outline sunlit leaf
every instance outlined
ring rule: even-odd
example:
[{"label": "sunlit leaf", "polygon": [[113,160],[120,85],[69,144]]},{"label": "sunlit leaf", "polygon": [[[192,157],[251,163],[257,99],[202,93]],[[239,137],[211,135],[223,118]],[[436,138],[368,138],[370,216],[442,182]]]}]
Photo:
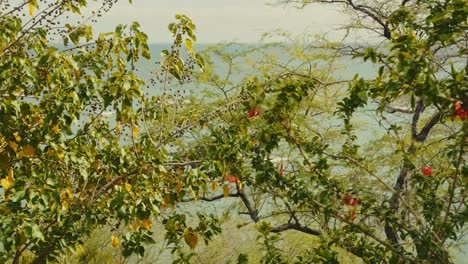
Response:
[{"label": "sunlit leaf", "polygon": [[121,123],[119,120],[116,124],[115,130],[117,134],[120,134],[121,132]]},{"label": "sunlit leaf", "polygon": [[151,229],[153,225],[152,221],[149,219],[147,219],[143,221],[141,225],[144,228],[148,230],[152,230]]},{"label": "sunlit leaf", "polygon": [[198,241],[198,237],[196,233],[190,228],[189,228],[184,231],[184,239],[187,244],[192,250],[196,248]]},{"label": "sunlit leaf", "polygon": [[35,150],[35,148],[34,147],[30,145],[27,145],[23,147],[23,152],[25,156],[29,156],[31,157],[36,155]]},{"label": "sunlit leaf", "polygon": [[34,5],[33,1],[30,1],[29,4],[29,12],[30,16],[33,16],[34,14]]},{"label": "sunlit leaf", "polygon": [[211,183],[211,187],[213,192],[216,192],[219,187],[219,183],[215,181],[212,181]]},{"label": "sunlit leaf", "polygon": [[243,189],[243,185],[241,181],[237,181],[236,184],[238,186],[239,190],[242,190]]},{"label": "sunlit leaf", "polygon": [[137,137],[139,132],[139,131],[138,127],[134,126],[133,128],[132,126],[132,133],[133,137]]},{"label": "sunlit leaf", "polygon": [[18,143],[21,142],[21,137],[20,137],[18,132],[16,132],[12,135],[14,135],[15,139]]},{"label": "sunlit leaf", "polygon": [[65,151],[64,151],[60,149],[58,150],[57,151],[57,156],[60,160],[64,160],[63,159],[65,155]]},{"label": "sunlit leaf", "polygon": [[224,197],[228,197],[230,193],[230,189],[228,185],[223,185],[222,189],[223,188]]},{"label": "sunlit leaf", "polygon": [[0,180],[0,182],[4,191],[8,191],[13,185],[14,180],[13,175],[13,169],[10,168],[7,173],[7,174],[6,178]]},{"label": "sunlit leaf", "polygon": [[185,40],[185,44],[189,53],[193,53],[193,44],[191,39],[187,38]]},{"label": "sunlit leaf", "polygon": [[60,129],[58,125],[55,125],[52,129],[54,133],[59,133],[60,131]]},{"label": "sunlit leaf", "polygon": [[119,242],[119,241],[118,237],[112,235],[111,238],[111,244],[112,248],[116,248],[118,246]]},{"label": "sunlit leaf", "polygon": [[16,142],[14,141],[10,141],[9,145],[17,154],[18,150],[18,146]]}]

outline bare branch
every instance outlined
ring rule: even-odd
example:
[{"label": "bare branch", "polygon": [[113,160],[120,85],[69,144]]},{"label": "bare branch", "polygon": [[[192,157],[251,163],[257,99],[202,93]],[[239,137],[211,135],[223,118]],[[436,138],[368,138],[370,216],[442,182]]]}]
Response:
[{"label": "bare branch", "polygon": [[444,113],[443,111],[439,111],[434,115],[433,116],[427,124],[421,129],[420,133],[416,136],[415,140],[418,142],[422,142],[425,141],[428,136],[430,131],[441,119]]},{"label": "bare branch", "polygon": [[245,193],[242,189],[237,186],[238,194],[242,200],[244,204],[247,209],[250,216],[252,220],[256,223],[259,221],[258,210],[252,206]]},{"label": "bare branch", "polygon": [[409,109],[400,108],[396,107],[386,106],[386,112],[390,113],[394,113],[399,112],[397,113],[413,114],[414,112],[413,110]]},{"label": "bare branch", "polygon": [[309,228],[310,227],[300,225],[299,223],[287,223],[275,227],[270,230],[273,233],[279,233],[288,230],[295,230],[308,234],[316,236],[320,236],[321,234],[322,233],[318,230]]},{"label": "bare branch", "polygon": [[417,103],[414,114],[412,120],[411,130],[412,132],[412,137],[415,141],[418,135],[417,128],[420,116],[420,115],[424,110],[425,109],[424,104],[425,103],[423,98],[421,98]]},{"label": "bare branch", "polygon": [[[203,201],[209,202],[216,201],[227,197],[223,194],[221,194],[211,197],[206,197],[204,196],[200,198],[199,199]],[[185,198],[187,199],[183,199],[182,202],[191,202],[197,200],[194,198]],[[239,193],[231,193],[227,196],[230,197],[238,197],[240,196]]]}]

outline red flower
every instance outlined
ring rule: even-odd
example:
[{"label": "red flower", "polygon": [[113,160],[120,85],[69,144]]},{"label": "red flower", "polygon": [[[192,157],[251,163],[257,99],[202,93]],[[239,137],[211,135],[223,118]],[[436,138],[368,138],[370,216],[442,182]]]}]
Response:
[{"label": "red flower", "polygon": [[230,183],[234,183],[239,181],[239,178],[235,176],[232,174],[228,174],[225,178],[226,181]]},{"label": "red flower", "polygon": [[252,109],[248,112],[247,116],[248,118],[252,118],[261,114],[262,113],[262,109],[260,108],[255,108],[253,109]]},{"label": "red flower", "polygon": [[355,206],[359,203],[359,199],[358,198],[354,198],[352,197],[352,193],[348,193],[346,196],[346,194],[342,194],[341,197],[341,203],[342,205],[346,204],[350,206]]},{"label": "red flower", "polygon": [[284,173],[283,168],[283,163],[280,164],[279,172],[279,176],[283,177],[281,176],[283,176],[283,171]]},{"label": "red flower", "polygon": [[457,117],[458,115],[461,119],[465,119],[467,117],[468,113],[468,111],[464,110],[459,110],[461,111],[457,111]]},{"label": "red flower", "polygon": [[461,109],[461,103],[462,102],[458,101],[457,102],[456,101],[454,105],[456,110],[456,111],[460,111]]},{"label": "red flower", "polygon": [[351,198],[350,200],[349,198],[348,205],[353,206],[357,205],[359,201],[359,199],[357,198]]},{"label": "red flower", "polygon": [[457,117],[457,116],[461,118],[461,119],[465,119],[467,117],[468,113],[468,111],[463,109],[461,105],[462,103],[460,101],[456,101],[458,102],[455,102],[454,106],[456,111],[457,112],[455,116]]},{"label": "red flower", "polygon": [[432,168],[430,167],[423,167],[422,169],[421,167],[421,172],[422,174],[427,176],[431,176],[433,172],[432,173]]}]

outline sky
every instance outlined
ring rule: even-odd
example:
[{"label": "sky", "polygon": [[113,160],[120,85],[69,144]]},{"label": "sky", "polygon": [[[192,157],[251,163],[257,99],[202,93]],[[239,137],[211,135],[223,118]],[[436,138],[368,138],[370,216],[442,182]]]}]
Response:
[{"label": "sky", "polygon": [[174,20],[174,14],[184,14],[190,17],[197,26],[197,37],[199,43],[215,43],[232,41],[249,43],[258,42],[263,33],[269,32],[280,29],[290,32],[295,35],[305,32],[314,33],[328,33],[333,36],[337,33],[329,32],[347,22],[347,16],[330,6],[312,5],[302,9],[298,9],[292,6],[273,6],[268,4],[276,0],[134,0],[132,5],[125,0],[121,0],[111,11],[100,18],[98,23],[93,25],[97,32],[112,31],[117,24],[138,21],[141,25],[143,31],[147,34],[151,43],[164,42],[171,42],[171,37],[167,29],[167,25]]}]

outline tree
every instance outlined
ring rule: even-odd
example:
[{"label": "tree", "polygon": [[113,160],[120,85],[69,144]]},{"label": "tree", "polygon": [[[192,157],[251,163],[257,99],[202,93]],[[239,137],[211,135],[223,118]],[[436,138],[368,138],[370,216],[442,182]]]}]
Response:
[{"label": "tree", "polygon": [[[466,214],[466,182],[467,168],[465,164],[467,93],[466,35],[467,19],[466,1],[352,1],[298,1],[303,8],[312,3],[338,4],[356,15],[359,28],[382,36],[382,43],[360,47],[341,45],[315,45],[322,49],[329,49],[374,63],[377,70],[375,78],[365,80],[358,76],[349,82],[346,93],[335,106],[326,99],[332,94],[339,97],[339,81],[332,80],[317,67],[313,67],[314,57],[310,54],[301,61],[288,64],[265,63],[268,70],[261,75],[244,82],[240,91],[244,99],[241,110],[222,113],[222,119],[210,128],[210,133],[196,144],[184,159],[207,157],[201,168],[215,179],[224,174],[227,188],[231,188],[230,196],[239,196],[244,206],[243,213],[260,226],[264,234],[296,230],[308,235],[323,237],[323,243],[302,260],[313,259],[336,263],[336,247],[346,250],[371,263],[431,262],[436,263],[450,263],[449,248],[464,235]],[[377,124],[386,132],[382,142],[363,140],[357,132],[359,110],[375,108]],[[228,99],[227,92],[234,91],[240,85],[231,85],[221,77],[205,78]],[[221,54],[231,67],[234,57],[229,54]],[[280,258],[275,250],[266,252],[274,255],[278,262]],[[339,126],[336,117],[340,117],[343,123]],[[327,125],[323,120],[330,120],[331,125]],[[372,149],[376,144],[380,149]],[[340,131],[343,137],[336,136]]]},{"label": "tree", "polygon": [[[165,203],[170,203],[177,193],[174,189],[181,181],[174,182],[165,169],[165,146],[149,135],[143,136],[146,119],[160,115],[167,107],[161,107],[164,96],[145,96],[143,83],[134,64],[141,58],[150,59],[147,37],[139,28],[139,23],[117,26],[115,31],[94,36],[89,23],[109,10],[115,1],[99,1],[97,9],[89,17],[79,16],[88,4],[87,0],[42,1],[30,0],[18,4],[8,1],[0,1],[0,176],[2,185],[0,204],[0,263],[11,259],[14,264],[29,256],[31,263],[42,263],[60,256],[66,249],[74,247],[95,229],[105,225],[132,224],[134,229],[122,237],[112,236],[112,246],[122,245],[125,257],[133,253],[144,254],[143,243],[154,241],[151,236],[152,215],[157,215]],[[175,39],[170,50],[164,52],[164,59],[161,63],[166,79],[176,78],[183,82],[197,63],[201,65],[202,61],[192,48],[195,26],[187,16],[177,14],[176,21],[168,26]],[[189,52],[185,59],[180,55],[183,43]],[[70,22],[74,16],[78,16],[76,23]],[[164,129],[170,130],[169,125],[165,125]]]},{"label": "tree", "polygon": [[[137,77],[136,59],[149,56],[146,38],[135,23],[129,27],[119,26],[114,33],[103,34],[93,41],[91,27],[67,25],[57,29],[44,22],[78,11],[88,2],[84,1],[60,1],[44,7],[33,22],[22,22],[19,15],[22,8],[28,8],[33,16],[39,5],[34,0],[15,7],[5,4],[0,26],[1,68],[1,182],[4,195],[0,202],[2,259],[16,262],[29,251],[35,263],[54,258],[77,244],[98,227],[124,224],[127,234],[108,238],[114,248],[121,245],[123,255],[144,254],[144,244],[154,242],[150,226],[159,219],[163,223],[167,245],[182,263],[189,262],[196,248],[200,238],[207,242],[221,231],[219,220],[214,215],[202,214],[192,217],[179,209],[181,204],[236,199],[241,203],[239,227],[254,223],[264,249],[262,259],[266,263],[283,263],[288,261],[280,245],[280,234],[293,230],[307,236],[320,238],[320,244],[295,256],[298,263],[338,263],[339,251],[347,251],[368,263],[407,262],[451,263],[449,248],[463,236],[466,216],[466,182],[465,147],[467,135],[466,22],[466,4],[463,0],[373,1],[299,1],[303,9],[313,3],[341,5],[357,19],[348,29],[359,28],[382,37],[382,44],[358,47],[324,40],[295,44],[274,43],[240,51],[240,61],[234,51],[214,49],[210,56],[220,56],[228,63],[226,78],[220,76],[210,63],[202,74],[195,74],[191,68],[204,63],[192,48],[194,24],[185,16],[177,16],[178,23],[168,26],[175,39],[171,50],[165,51],[160,73],[149,84],[160,89],[154,97],[144,94],[144,82]],[[331,73],[340,57],[349,55],[375,63],[376,77],[370,79],[336,80]],[[182,84],[194,78],[218,92],[219,100],[193,97],[190,105],[183,105],[181,85],[170,87],[170,81]],[[379,137],[363,136],[358,119],[373,109]],[[260,57],[260,62],[243,79],[236,83],[229,77],[237,74],[236,65]],[[267,59],[270,48],[281,49],[286,61]],[[64,48],[48,44],[55,31],[63,40]],[[115,111],[115,120],[102,116],[108,111]],[[239,254],[238,263],[246,263],[246,254]],[[102,11],[113,4],[104,0]],[[185,43],[187,56],[180,50]]]}]

